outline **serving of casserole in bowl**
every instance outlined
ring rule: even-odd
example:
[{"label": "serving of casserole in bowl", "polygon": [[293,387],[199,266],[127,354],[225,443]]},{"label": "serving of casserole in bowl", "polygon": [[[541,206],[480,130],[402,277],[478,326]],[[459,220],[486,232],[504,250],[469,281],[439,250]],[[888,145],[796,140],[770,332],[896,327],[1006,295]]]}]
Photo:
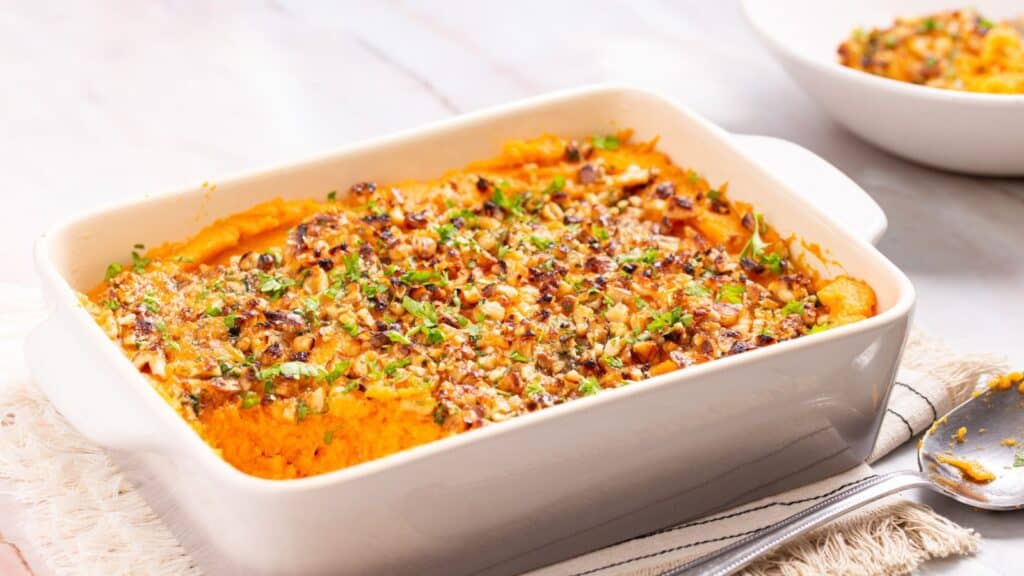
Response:
[{"label": "serving of casserole in bowl", "polygon": [[[36,259],[54,310],[28,341],[28,360],[46,394],[77,428],[130,464],[128,472],[205,567],[261,573],[514,573],[837,472],[863,461],[871,448],[904,342],[914,297],[907,278],[851,228],[875,237],[885,219],[851,182],[802,149],[770,140],[735,138],[665,99],[633,89],[597,88],[543,97],[348,148],[324,157],[107,209],[58,227],[38,242]],[[784,181],[794,168],[816,177],[797,194]],[[861,206],[836,216],[860,221],[839,222],[814,206]]]},{"label": "serving of casserole in bowl", "polygon": [[1024,128],[1024,33],[1021,28],[1024,9],[1014,0],[981,0],[960,5],[924,0],[869,0],[858,2],[830,3],[796,0],[785,4],[744,0],[743,8],[748,21],[792,78],[836,120],[860,137],[892,153],[943,170],[998,176],[1024,176],[1024,140],[1019,137]]}]

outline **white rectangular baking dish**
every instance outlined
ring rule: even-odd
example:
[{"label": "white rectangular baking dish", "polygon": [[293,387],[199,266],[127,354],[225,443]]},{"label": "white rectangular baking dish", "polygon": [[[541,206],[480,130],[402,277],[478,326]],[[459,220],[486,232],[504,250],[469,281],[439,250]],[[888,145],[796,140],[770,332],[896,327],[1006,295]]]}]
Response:
[{"label": "white rectangular baking dish", "polygon": [[[541,97],[349,147],[315,159],[215,182],[217,187],[196,187],[107,208],[57,227],[39,240],[35,256],[52,314],[28,339],[28,362],[44,392],[79,430],[109,450],[208,573],[287,574],[511,574],[835,473],[863,461],[872,447],[906,336],[915,294],[907,278],[867,242],[883,232],[886,220],[876,205],[842,174],[802,148],[774,139],[733,136],[662,97],[633,88],[599,87]],[[755,203],[775,228],[827,248],[850,274],[867,280],[878,294],[879,315],[862,322],[679,371],[328,474],[299,480],[273,481],[248,476],[222,461],[164,402],[79,305],[74,292],[97,284],[108,262],[120,260],[134,243],[157,244],[186,237],[214,220],[274,197],[317,197],[360,180],[393,181],[434,176],[496,153],[503,141],[547,132],[582,137],[628,126],[642,139],[660,136],[659,147],[681,165],[697,168],[714,184],[729,180],[731,197]]]}]

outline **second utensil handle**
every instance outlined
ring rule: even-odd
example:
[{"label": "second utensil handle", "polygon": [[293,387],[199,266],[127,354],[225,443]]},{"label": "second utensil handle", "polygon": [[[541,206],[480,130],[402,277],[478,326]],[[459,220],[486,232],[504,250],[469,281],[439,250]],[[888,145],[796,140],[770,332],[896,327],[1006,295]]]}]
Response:
[{"label": "second utensil handle", "polygon": [[725,547],[709,555],[664,572],[661,576],[725,576],[739,570],[758,557],[823,524],[878,499],[911,487],[931,485],[918,472],[902,471],[877,476],[836,494],[780,522]]}]

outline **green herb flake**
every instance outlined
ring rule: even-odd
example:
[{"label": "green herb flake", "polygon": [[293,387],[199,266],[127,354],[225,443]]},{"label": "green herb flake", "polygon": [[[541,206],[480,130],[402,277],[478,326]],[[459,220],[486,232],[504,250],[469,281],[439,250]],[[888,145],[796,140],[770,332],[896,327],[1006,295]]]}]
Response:
[{"label": "green herb flake", "polygon": [[548,186],[545,188],[544,193],[547,194],[551,194],[556,193],[560,191],[565,187],[566,181],[564,175],[556,175]]},{"label": "green herb flake", "polygon": [[435,229],[439,237],[440,244],[447,244],[451,242],[456,230],[453,224],[449,224],[438,225]]},{"label": "green herb flake", "polygon": [[142,298],[142,302],[146,309],[151,312],[154,313],[158,312],[160,307],[160,303],[153,293],[147,291]]},{"label": "green herb flake", "polygon": [[405,310],[416,318],[426,321],[434,325],[438,324],[438,318],[436,310],[431,302],[420,302],[407,295],[403,297],[402,305]]},{"label": "green herb flake", "polygon": [[112,263],[106,268],[105,275],[105,280],[108,281],[112,279],[121,273],[123,269],[121,265],[117,263]]},{"label": "green herb flake", "polygon": [[808,335],[822,332],[828,329],[828,326],[825,324],[819,324],[812,327],[807,333]]},{"label": "green herb flake", "polygon": [[535,235],[531,235],[528,239],[531,244],[536,248],[541,251],[545,251],[549,249],[554,246],[555,242],[550,239]]},{"label": "green herb flake", "polygon": [[309,415],[310,409],[303,399],[299,399],[297,404],[296,413],[296,420],[301,422],[303,420]]},{"label": "green herb flake", "polygon": [[225,325],[229,330],[233,330],[238,327],[238,319],[241,317],[235,313],[231,313],[224,317],[223,320]]},{"label": "green herb flake", "polygon": [[603,389],[595,377],[587,377],[579,384],[578,391],[582,396],[590,396],[598,393]]},{"label": "green herb flake", "polygon": [[411,345],[412,343],[410,339],[404,335],[399,332],[392,330],[388,330],[385,334],[388,339],[392,342],[407,345]]},{"label": "green herb flake", "polygon": [[716,201],[720,200],[721,196],[721,192],[718,190],[708,190],[707,195],[708,199],[712,201]]},{"label": "green herb flake", "polygon": [[120,304],[117,300],[111,299],[103,302],[103,305],[110,310],[119,310]]},{"label": "green herb flake", "polygon": [[513,350],[509,355],[512,360],[523,363],[529,362],[529,358],[518,351]]},{"label": "green herb flake", "polygon": [[592,136],[592,143],[595,148],[611,151],[617,150],[620,146],[620,140],[615,134],[600,136]]},{"label": "green herb flake", "polygon": [[612,368],[619,369],[623,368],[623,363],[621,359],[617,357],[608,356],[604,356],[603,359],[606,365]]},{"label": "green herb flake", "polygon": [[692,323],[692,315],[688,314],[684,314],[680,307],[676,307],[669,311],[661,313],[655,313],[645,329],[649,332],[656,333],[669,328],[678,324],[689,327]]},{"label": "green herb flake", "polygon": [[357,324],[353,322],[354,323],[345,323],[341,324],[341,329],[350,335],[350,336],[355,337],[361,332]]},{"label": "green herb flake", "polygon": [[390,377],[396,376],[398,371],[399,370],[408,366],[411,362],[411,358],[404,358],[399,360],[393,361],[385,365],[384,369],[384,373]]},{"label": "green herb flake", "polygon": [[1014,455],[1013,467],[1024,467],[1024,452],[1019,452]]},{"label": "green herb flake", "polygon": [[797,300],[790,300],[782,309],[782,313],[785,315],[802,315],[804,311],[804,306],[802,302]]},{"label": "green herb flake", "polygon": [[539,396],[543,395],[547,393],[544,387],[538,382],[530,382],[525,388],[525,392],[528,398],[535,398]]},{"label": "green herb flake", "polygon": [[336,191],[332,191],[327,194],[327,200],[331,202],[335,201],[337,197],[337,193]]},{"label": "green herb flake", "polygon": [[719,288],[717,300],[733,304],[742,304],[744,296],[746,292],[746,287],[739,284],[725,284]]},{"label": "green herb flake", "polygon": [[245,392],[242,397],[241,408],[244,409],[248,409],[252,408],[256,406],[260,403],[261,399],[260,395],[250,390]]},{"label": "green herb flake", "polygon": [[608,231],[604,228],[593,224],[591,227],[591,232],[595,238],[602,242],[607,241],[610,237]]},{"label": "green herb flake", "polygon": [[323,443],[326,445],[330,445],[333,442],[335,430],[329,430],[324,433]]},{"label": "green herb flake", "polygon": [[323,378],[329,385],[334,383],[339,378],[343,376],[347,373],[351,363],[348,359],[337,363],[333,366],[331,370],[323,375]]},{"label": "green herb flake", "polygon": [[712,292],[710,289],[697,282],[691,281],[686,286],[684,290],[685,295],[693,297],[703,297],[710,296]]},{"label": "green herb flake", "polygon": [[143,244],[135,244],[135,250],[132,251],[131,255],[133,263],[132,268],[133,272],[138,273],[142,273],[152,260],[149,258],[141,256],[138,250],[144,249]]},{"label": "green herb flake", "polygon": [[435,283],[443,278],[436,270],[415,270],[403,273],[399,278],[401,282],[411,285],[416,284],[424,284]]}]

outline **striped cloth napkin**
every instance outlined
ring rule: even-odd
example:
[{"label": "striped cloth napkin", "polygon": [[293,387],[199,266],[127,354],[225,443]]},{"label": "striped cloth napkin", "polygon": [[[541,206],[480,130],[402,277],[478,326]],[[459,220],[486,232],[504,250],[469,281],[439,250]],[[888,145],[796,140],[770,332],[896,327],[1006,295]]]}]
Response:
[{"label": "striped cloth napkin", "polygon": [[[752,564],[743,573],[755,575],[782,574],[789,576],[832,574],[884,575],[909,572],[926,559],[973,553],[979,541],[978,535],[949,521],[928,508],[896,495],[882,500],[834,522]],[[875,476],[870,464],[865,464],[816,483],[746,504],[720,513],[642,536],[533,572],[528,576],[653,576],[707,554],[793,515],[840,491]],[[909,341],[869,463],[879,459],[929,427],[933,421],[969,397],[970,393],[989,376],[1006,369],[996,357],[958,355],[916,331]]]},{"label": "striped cloth napkin", "polygon": [[[25,509],[23,531],[37,557],[46,558],[48,571],[58,575],[99,574],[137,574],[198,576],[201,572],[159,519],[123,477],[104,452],[77,434],[31,384],[20,355],[22,337],[38,318],[40,302],[35,294],[0,283],[0,493],[13,497]],[[840,520],[748,567],[750,574],[889,574],[909,571],[928,558],[971,553],[979,536],[937,515],[928,508],[894,496]],[[866,464],[826,480],[650,534],[533,572],[529,576],[651,576],[700,556],[776,522],[870,476],[873,470]],[[929,426],[934,419],[965,399],[982,378],[1002,369],[992,358],[958,356],[917,333],[910,340],[871,461],[883,456]]]}]

